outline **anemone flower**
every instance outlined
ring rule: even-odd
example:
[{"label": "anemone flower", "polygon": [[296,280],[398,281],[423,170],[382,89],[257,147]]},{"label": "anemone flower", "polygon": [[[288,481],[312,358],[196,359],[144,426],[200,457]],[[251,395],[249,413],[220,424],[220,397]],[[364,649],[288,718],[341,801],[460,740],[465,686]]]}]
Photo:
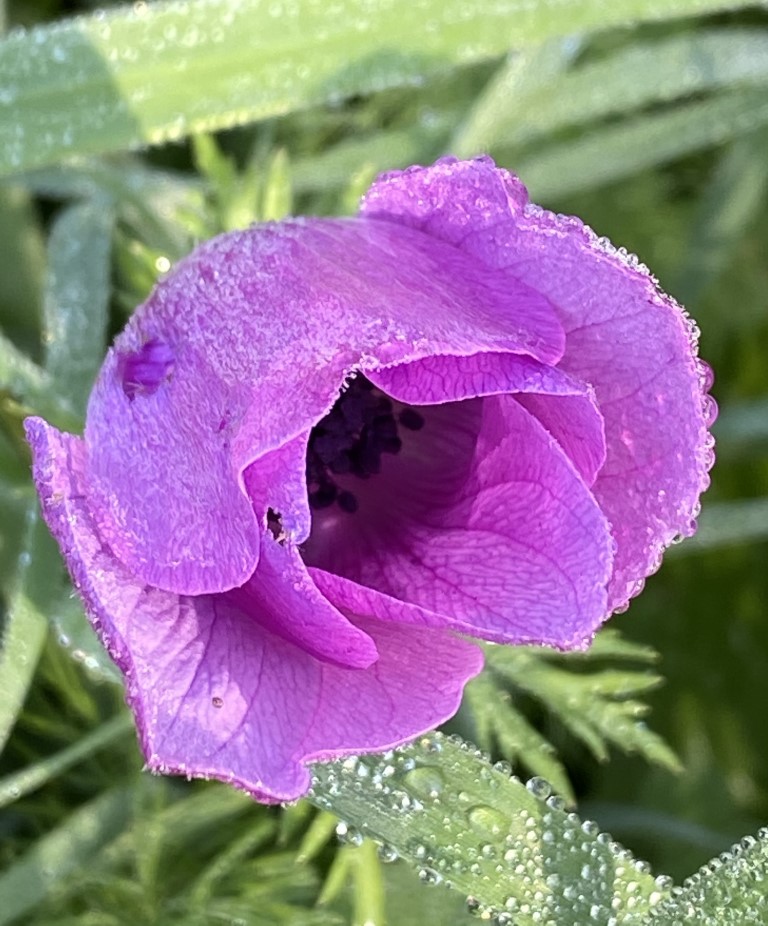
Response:
[{"label": "anemone flower", "polygon": [[466,638],[580,649],[614,610],[624,608],[674,537],[690,533],[712,460],[708,369],[697,360],[690,322],[641,265],[581,224],[530,205],[521,182],[485,158],[385,174],[375,182],[354,219],[292,219],[222,235],[199,247],[160,282],[110,349],[92,394],[83,438],[60,433],[38,418],[26,423],[43,510],[95,627],[121,671],[150,769],[228,780],[264,801],[294,800],[311,785],[307,762],[397,745],[439,724],[455,712],[465,683],[482,668],[482,651]]}]

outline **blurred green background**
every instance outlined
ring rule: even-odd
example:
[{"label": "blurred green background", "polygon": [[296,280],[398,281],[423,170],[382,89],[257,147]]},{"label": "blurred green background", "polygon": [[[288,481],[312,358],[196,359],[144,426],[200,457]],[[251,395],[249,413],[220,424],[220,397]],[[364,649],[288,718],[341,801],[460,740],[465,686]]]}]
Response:
[{"label": "blurred green background", "polygon": [[[381,866],[369,847],[338,846],[332,836],[334,820],[303,803],[285,811],[258,807],[221,786],[151,779],[140,774],[141,761],[110,667],[85,629],[46,531],[36,524],[20,421],[32,409],[75,429],[105,345],[158,276],[199,241],[219,231],[287,214],[348,213],[378,170],[431,160],[448,151],[465,157],[485,151],[522,176],[534,200],[559,212],[578,214],[600,234],[636,253],[700,324],[702,355],[716,371],[718,457],[696,538],[672,549],[631,609],[611,622],[627,639],[656,649],[665,683],[644,696],[653,710],[643,721],[665,739],[683,763],[681,772],[616,750],[600,762],[546,703],[519,692],[516,704],[529,724],[555,745],[568,773],[581,815],[591,816],[657,870],[681,878],[768,819],[768,315],[768,13],[766,6],[701,0],[532,3],[443,0],[235,3],[166,4],[98,4],[126,14],[114,20],[86,0],[6,2],[0,8],[0,144],[0,584],[3,636],[0,669],[0,854],[0,924],[237,923],[461,923],[467,918],[460,896],[425,888],[404,864]],[[482,712],[467,706],[454,724],[468,738],[483,736]],[[499,736],[482,744],[498,758],[517,758]],[[90,17],[67,30],[45,26],[76,14]],[[521,748],[523,772],[540,771]]]}]

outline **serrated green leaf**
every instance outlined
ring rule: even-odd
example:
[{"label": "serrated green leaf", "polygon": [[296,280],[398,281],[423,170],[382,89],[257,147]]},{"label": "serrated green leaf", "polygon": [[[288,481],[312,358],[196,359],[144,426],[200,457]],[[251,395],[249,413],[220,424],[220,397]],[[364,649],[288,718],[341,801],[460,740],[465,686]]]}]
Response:
[{"label": "serrated green leaf", "polygon": [[486,919],[526,926],[552,921],[561,926],[582,926],[587,922],[606,922],[614,915],[617,923],[636,924],[669,890],[652,879],[645,864],[635,862],[627,851],[599,833],[598,827],[562,810],[562,800],[550,797],[549,785],[533,778],[528,787],[494,767],[478,751],[455,739],[433,734],[385,756],[355,758],[314,767],[313,803],[342,817],[346,839],[358,840],[359,834],[370,836],[417,867],[425,883],[447,883],[468,895],[471,908]]},{"label": "serrated green leaf", "polygon": [[524,179],[534,199],[547,199],[601,186],[650,167],[662,164],[696,150],[721,143],[756,130],[768,122],[768,97],[762,89],[723,92],[709,99],[679,105],[667,111],[639,116],[599,128],[576,140],[547,146],[522,160],[516,160],[516,169]]},{"label": "serrated green leaf", "polygon": [[561,794],[571,805],[575,799],[565,768],[559,760],[552,744],[535,729],[515,707],[508,692],[502,689],[490,673],[484,672],[470,683],[465,690],[465,697],[472,712],[477,732],[477,742],[482,748],[490,751],[497,740],[502,753],[509,762],[516,764],[522,762],[532,774],[543,777],[551,783],[556,792]]},{"label": "serrated green leaf", "polygon": [[[640,754],[649,761],[674,771],[680,771],[679,760],[661,738],[641,721],[648,708],[637,696],[656,687],[660,682],[659,676],[648,670],[617,669],[574,672],[570,664],[582,662],[589,666],[591,658],[581,654],[561,656],[540,648],[486,647],[487,669],[504,677],[517,688],[533,696],[554,713],[574,736],[584,742],[597,759],[604,761],[608,758],[608,744],[612,744],[623,751]],[[604,646],[606,653],[620,648],[614,639]],[[640,658],[647,662],[649,656],[646,647],[640,649]]]},{"label": "serrated green leaf", "polygon": [[109,305],[111,237],[114,218],[111,208],[102,200],[91,200],[67,207],[57,218],[51,230],[48,246],[48,267],[44,301],[44,340],[46,351],[45,367],[56,385],[56,389],[75,410],[84,415],[89,394],[106,349],[107,319]]},{"label": "serrated green leaf", "polygon": [[239,0],[195,0],[191,2],[143,3],[9,35],[0,44],[0,174],[49,164],[64,156],[105,152],[178,139],[193,133],[224,128],[361,93],[407,84],[438,70],[500,54],[509,47],[541,42],[550,37],[598,28],[745,6],[736,0],[633,0],[607,5],[601,0],[569,0],[555,4],[505,0],[489,5],[479,0],[398,0],[375,4],[354,0],[325,5],[309,1],[269,5]]},{"label": "serrated green leaf", "polygon": [[47,893],[72,872],[89,861],[99,849],[112,839],[124,828],[130,817],[130,803],[127,790],[117,789],[105,793],[72,813],[61,825],[35,843],[29,851],[0,876],[0,926],[13,922],[44,899]]}]

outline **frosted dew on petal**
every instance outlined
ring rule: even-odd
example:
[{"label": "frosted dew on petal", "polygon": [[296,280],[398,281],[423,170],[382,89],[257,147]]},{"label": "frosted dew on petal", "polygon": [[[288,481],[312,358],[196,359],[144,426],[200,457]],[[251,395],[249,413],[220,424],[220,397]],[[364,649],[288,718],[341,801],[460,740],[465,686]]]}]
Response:
[{"label": "frosted dew on petal", "polygon": [[[381,221],[316,219],[288,221],[224,235],[199,247],[164,279],[130,321],[107,358],[90,400],[85,433],[90,496],[102,515],[101,531],[114,553],[143,581],[179,593],[198,594],[238,587],[252,574],[258,561],[260,525],[241,482],[242,473],[254,461],[305,433],[331,406],[350,371],[447,352],[462,355],[484,350],[519,352],[545,362],[557,361],[565,347],[562,327],[547,299],[502,271],[490,270],[455,248],[419,232]],[[276,507],[266,491],[264,507]]]},{"label": "frosted dew on petal", "polygon": [[701,384],[703,376],[689,322],[677,304],[657,288],[656,282],[635,259],[599,238],[576,218],[555,215],[530,203],[520,181],[485,157],[464,163],[448,158],[430,167],[385,174],[374,184],[364,201],[361,214],[420,229],[457,247],[493,268],[502,268],[550,298],[566,330],[567,350],[558,367],[592,385],[605,423],[606,459],[592,489],[611,526],[617,546],[614,571],[609,588],[609,608],[621,606],[656,565],[663,548],[677,535],[689,532],[712,458]]},{"label": "frosted dew on petal", "polygon": [[373,640],[380,658],[368,669],[344,669],[324,662],[267,629],[225,595],[181,596],[142,584],[113,556],[98,533],[98,523],[86,500],[85,448],[81,439],[60,433],[39,419],[28,419],[27,432],[34,456],[34,475],[48,525],[61,546],[74,581],[107,648],[125,675],[128,701],[135,715],[148,767],[159,772],[219,778],[242,788],[266,803],[293,800],[305,793],[311,782],[306,762],[394,746],[432,728],[456,711],[464,684],[482,668],[482,653],[474,646],[443,632],[385,623],[367,617],[355,618],[362,634]]}]

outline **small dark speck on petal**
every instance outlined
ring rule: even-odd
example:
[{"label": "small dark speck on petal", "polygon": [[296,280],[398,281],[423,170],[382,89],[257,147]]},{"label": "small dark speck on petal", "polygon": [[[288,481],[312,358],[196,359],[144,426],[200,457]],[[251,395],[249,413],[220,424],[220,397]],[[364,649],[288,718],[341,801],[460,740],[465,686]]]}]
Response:
[{"label": "small dark speck on petal", "polygon": [[166,343],[156,338],[148,341],[137,351],[119,355],[118,374],[122,381],[122,387],[126,396],[131,400],[140,395],[150,395],[157,391],[160,385],[171,377],[175,359],[173,349]]},{"label": "small dark speck on petal", "polygon": [[217,696],[213,696],[211,704],[212,703],[213,707],[218,709],[223,707],[223,699]]}]

